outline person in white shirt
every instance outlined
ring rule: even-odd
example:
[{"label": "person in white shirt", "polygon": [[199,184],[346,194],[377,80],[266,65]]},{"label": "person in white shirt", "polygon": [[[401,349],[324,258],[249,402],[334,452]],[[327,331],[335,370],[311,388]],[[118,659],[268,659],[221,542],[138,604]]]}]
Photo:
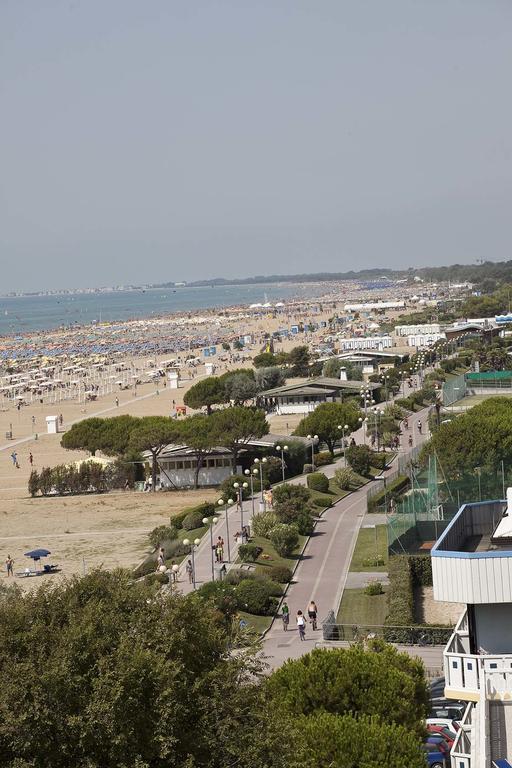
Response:
[{"label": "person in white shirt", "polygon": [[297,626],[299,633],[300,640],[303,641],[305,640],[305,629],[306,625],[305,623],[305,619],[301,610],[298,609],[296,619]]}]

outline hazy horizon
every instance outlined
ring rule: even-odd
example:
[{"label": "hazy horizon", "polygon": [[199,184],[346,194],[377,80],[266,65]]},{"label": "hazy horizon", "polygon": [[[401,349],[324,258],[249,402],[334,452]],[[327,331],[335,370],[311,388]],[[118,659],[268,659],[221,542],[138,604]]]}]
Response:
[{"label": "hazy horizon", "polygon": [[1,292],[269,275],[344,271],[506,260],[510,257],[512,192],[512,106],[507,96],[512,60],[512,5],[504,0],[387,1],[342,0],[262,2],[206,1],[185,4],[160,0],[145,4],[131,0],[48,0],[42,4],[5,0],[0,9],[2,120],[0,127],[2,154],[0,245],[3,263]]}]

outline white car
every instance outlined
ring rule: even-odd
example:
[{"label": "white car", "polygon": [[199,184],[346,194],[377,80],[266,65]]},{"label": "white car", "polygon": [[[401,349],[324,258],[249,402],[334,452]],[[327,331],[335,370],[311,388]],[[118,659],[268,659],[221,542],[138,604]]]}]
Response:
[{"label": "white car", "polygon": [[452,720],[444,718],[426,718],[426,725],[434,725],[448,728],[455,736],[460,727],[457,721]]}]

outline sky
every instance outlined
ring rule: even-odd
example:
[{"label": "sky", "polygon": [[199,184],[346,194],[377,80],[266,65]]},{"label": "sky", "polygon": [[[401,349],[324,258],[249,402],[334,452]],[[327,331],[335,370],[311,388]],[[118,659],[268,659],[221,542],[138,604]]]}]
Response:
[{"label": "sky", "polygon": [[374,267],[397,268],[512,258],[512,101],[509,88],[512,69],[512,2],[505,0],[68,0],[2,0],[0,7],[0,251],[2,264],[0,291],[150,283],[208,278],[332,271]]}]

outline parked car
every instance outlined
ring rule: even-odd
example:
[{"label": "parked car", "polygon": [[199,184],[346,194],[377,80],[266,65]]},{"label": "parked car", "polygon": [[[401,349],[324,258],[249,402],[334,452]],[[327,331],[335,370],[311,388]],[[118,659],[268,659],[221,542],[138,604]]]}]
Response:
[{"label": "parked car", "polygon": [[427,736],[426,742],[432,744],[437,745],[438,751],[442,752],[448,760],[450,753],[450,747],[448,743],[444,739],[441,735],[431,734]]},{"label": "parked car", "polygon": [[426,757],[426,764],[431,768],[446,768],[447,762],[443,753],[438,750],[436,745],[428,743],[421,745]]},{"label": "parked car", "polygon": [[441,736],[447,743],[450,749],[455,741],[456,735],[452,730],[445,726],[431,724],[427,726],[427,730],[430,734],[437,735]]},{"label": "parked car", "polygon": [[461,721],[466,707],[466,705],[455,702],[446,701],[443,705],[439,702],[431,702],[431,711],[428,718],[442,718],[452,720]]},{"label": "parked car", "polygon": [[430,683],[430,694],[432,699],[444,697],[445,680],[444,676],[433,679]]},{"label": "parked car", "polygon": [[427,717],[427,725],[439,725],[445,728],[449,728],[456,735],[460,727],[459,723],[455,720],[452,720],[448,717]]}]

